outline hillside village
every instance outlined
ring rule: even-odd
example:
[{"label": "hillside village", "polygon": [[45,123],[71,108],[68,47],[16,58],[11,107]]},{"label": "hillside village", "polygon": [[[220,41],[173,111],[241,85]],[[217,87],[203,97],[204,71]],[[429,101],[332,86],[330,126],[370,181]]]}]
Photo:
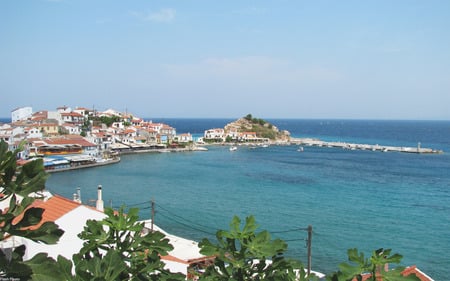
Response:
[{"label": "hillside village", "polygon": [[46,141],[52,139],[50,145],[66,144],[69,142],[59,143],[61,139],[72,139],[73,144],[77,144],[78,140],[82,137],[92,144],[91,151],[87,155],[100,156],[103,151],[116,149],[115,144],[122,144],[127,145],[143,143],[156,146],[163,144],[169,144],[173,142],[186,143],[192,140],[189,134],[176,135],[176,129],[166,124],[147,121],[127,113],[123,113],[110,109],[102,111],[78,107],[72,110],[70,107],[64,106],[56,109],[56,111],[43,111],[33,112],[31,107],[24,107],[13,110],[11,116],[11,124],[5,124],[0,129],[0,138],[12,145],[17,143],[25,139],[28,143],[35,147],[40,147],[39,142]]},{"label": "hillside village", "polygon": [[202,137],[195,140],[190,133],[184,133],[178,134],[175,128],[167,124],[148,121],[129,113],[124,113],[111,109],[104,111],[99,111],[82,107],[73,108],[66,106],[62,106],[53,111],[46,110],[34,112],[31,107],[23,107],[15,109],[11,112],[11,124],[0,124],[0,140],[7,142],[11,151],[24,142],[24,149],[20,156],[23,161],[37,157],[44,157],[44,164],[48,172],[115,163],[120,160],[118,154],[151,151],[164,151],[207,150],[199,146],[208,143],[254,143],[285,142],[289,141],[289,131],[280,131],[274,126],[260,119],[252,118],[250,114],[227,125],[223,128],[207,129]]}]

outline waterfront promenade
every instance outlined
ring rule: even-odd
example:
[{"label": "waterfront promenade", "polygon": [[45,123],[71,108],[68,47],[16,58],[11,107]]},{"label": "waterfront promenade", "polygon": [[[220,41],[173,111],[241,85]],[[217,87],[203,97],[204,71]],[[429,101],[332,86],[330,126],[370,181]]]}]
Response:
[{"label": "waterfront promenade", "polygon": [[387,152],[398,152],[407,153],[430,154],[439,154],[444,152],[441,150],[437,150],[430,148],[422,148],[419,142],[417,147],[410,147],[386,146],[377,144],[373,145],[369,144],[361,144],[342,142],[329,142],[316,139],[304,138],[291,138],[291,144],[320,147],[330,147],[346,149],[353,150],[365,150]]},{"label": "waterfront promenade", "polygon": [[61,172],[74,170],[102,166],[113,164],[120,162],[120,157],[116,157],[108,159],[104,159],[98,160],[94,162],[85,164],[80,164],[64,165],[60,166],[56,165],[56,167],[54,166],[47,166],[45,169],[46,172],[51,173]]}]

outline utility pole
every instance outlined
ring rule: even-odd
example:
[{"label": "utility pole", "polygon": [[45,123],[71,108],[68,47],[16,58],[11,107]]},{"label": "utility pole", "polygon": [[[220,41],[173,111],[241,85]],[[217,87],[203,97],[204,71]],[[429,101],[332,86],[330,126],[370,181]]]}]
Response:
[{"label": "utility pole", "polygon": [[151,230],[153,233],[154,226],[153,228],[154,224],[155,208],[154,200],[152,198],[151,203]]},{"label": "utility pole", "polygon": [[307,254],[308,258],[307,273],[309,276],[311,272],[311,267],[312,255],[311,251],[312,241],[312,227],[310,224],[307,229],[308,233],[307,244]]}]

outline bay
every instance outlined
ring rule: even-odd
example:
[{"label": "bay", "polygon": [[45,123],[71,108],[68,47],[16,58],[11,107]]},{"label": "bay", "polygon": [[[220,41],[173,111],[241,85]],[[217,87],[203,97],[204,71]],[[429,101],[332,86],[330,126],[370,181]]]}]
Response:
[{"label": "bay", "polygon": [[[273,146],[255,149],[241,146],[233,153],[224,146],[210,146],[208,152],[155,153],[123,155],[120,163],[102,167],[51,174],[46,185],[50,191],[71,198],[77,187],[81,188],[83,202],[89,204],[96,196],[97,185],[102,185],[105,204],[116,208],[122,205],[139,207],[142,219],[150,219],[150,200],[156,201],[155,223],[170,233],[199,241],[203,238],[214,239],[215,230],[227,229],[232,217],[254,215],[261,229],[269,230],[274,237],[286,240],[289,245],[288,255],[306,263],[305,228],[311,224],[313,228],[312,269],[327,273],[336,270],[339,263],[346,260],[346,249],[356,247],[367,254],[378,248],[390,248],[404,256],[403,265],[416,265],[436,280],[445,280],[449,258],[450,206],[450,121],[403,121],[267,119],[280,129],[289,130],[294,137],[312,137],[324,140],[386,145],[415,146],[420,142],[421,146],[444,150],[444,154],[432,155],[356,151],[328,148],[305,147],[303,152],[298,152],[296,146]],[[225,119],[154,119],[154,123],[161,121],[176,128],[178,133],[187,132],[200,136],[205,129],[221,127],[233,120]]]}]

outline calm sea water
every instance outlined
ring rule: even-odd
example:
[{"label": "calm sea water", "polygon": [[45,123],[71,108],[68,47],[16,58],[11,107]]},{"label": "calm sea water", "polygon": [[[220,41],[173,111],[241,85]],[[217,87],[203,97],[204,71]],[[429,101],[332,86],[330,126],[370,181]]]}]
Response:
[{"label": "calm sea water", "polygon": [[[368,254],[378,248],[390,248],[404,256],[403,265],[416,265],[437,280],[447,280],[450,253],[450,121],[362,121],[340,120],[268,120],[279,128],[289,130],[294,137],[314,137],[327,140],[386,145],[415,146],[420,142],[421,146],[444,150],[444,155],[424,155],[305,147],[304,152],[298,152],[296,146],[276,146],[254,149],[240,147],[234,153],[222,146],[209,147],[208,152],[164,153],[153,153],[123,156],[119,164],[83,170],[52,174],[46,184],[49,190],[70,198],[77,187],[81,188],[83,202],[89,203],[89,199],[95,199],[97,185],[102,184],[106,205],[117,207],[123,204],[141,208],[142,219],[150,218],[150,202],[153,198],[156,203],[155,223],[171,233],[199,241],[205,237],[213,239],[216,229],[227,229],[233,215],[246,216],[254,214],[261,229],[269,230],[273,236],[288,241],[290,255],[306,263],[305,227],[313,225],[312,252],[313,269],[326,273],[336,270],[339,263],[345,261],[347,249],[356,247]],[[201,136],[205,129],[222,127],[232,120],[226,119],[153,119],[154,123],[161,121],[176,127],[179,133],[186,132]]]}]

